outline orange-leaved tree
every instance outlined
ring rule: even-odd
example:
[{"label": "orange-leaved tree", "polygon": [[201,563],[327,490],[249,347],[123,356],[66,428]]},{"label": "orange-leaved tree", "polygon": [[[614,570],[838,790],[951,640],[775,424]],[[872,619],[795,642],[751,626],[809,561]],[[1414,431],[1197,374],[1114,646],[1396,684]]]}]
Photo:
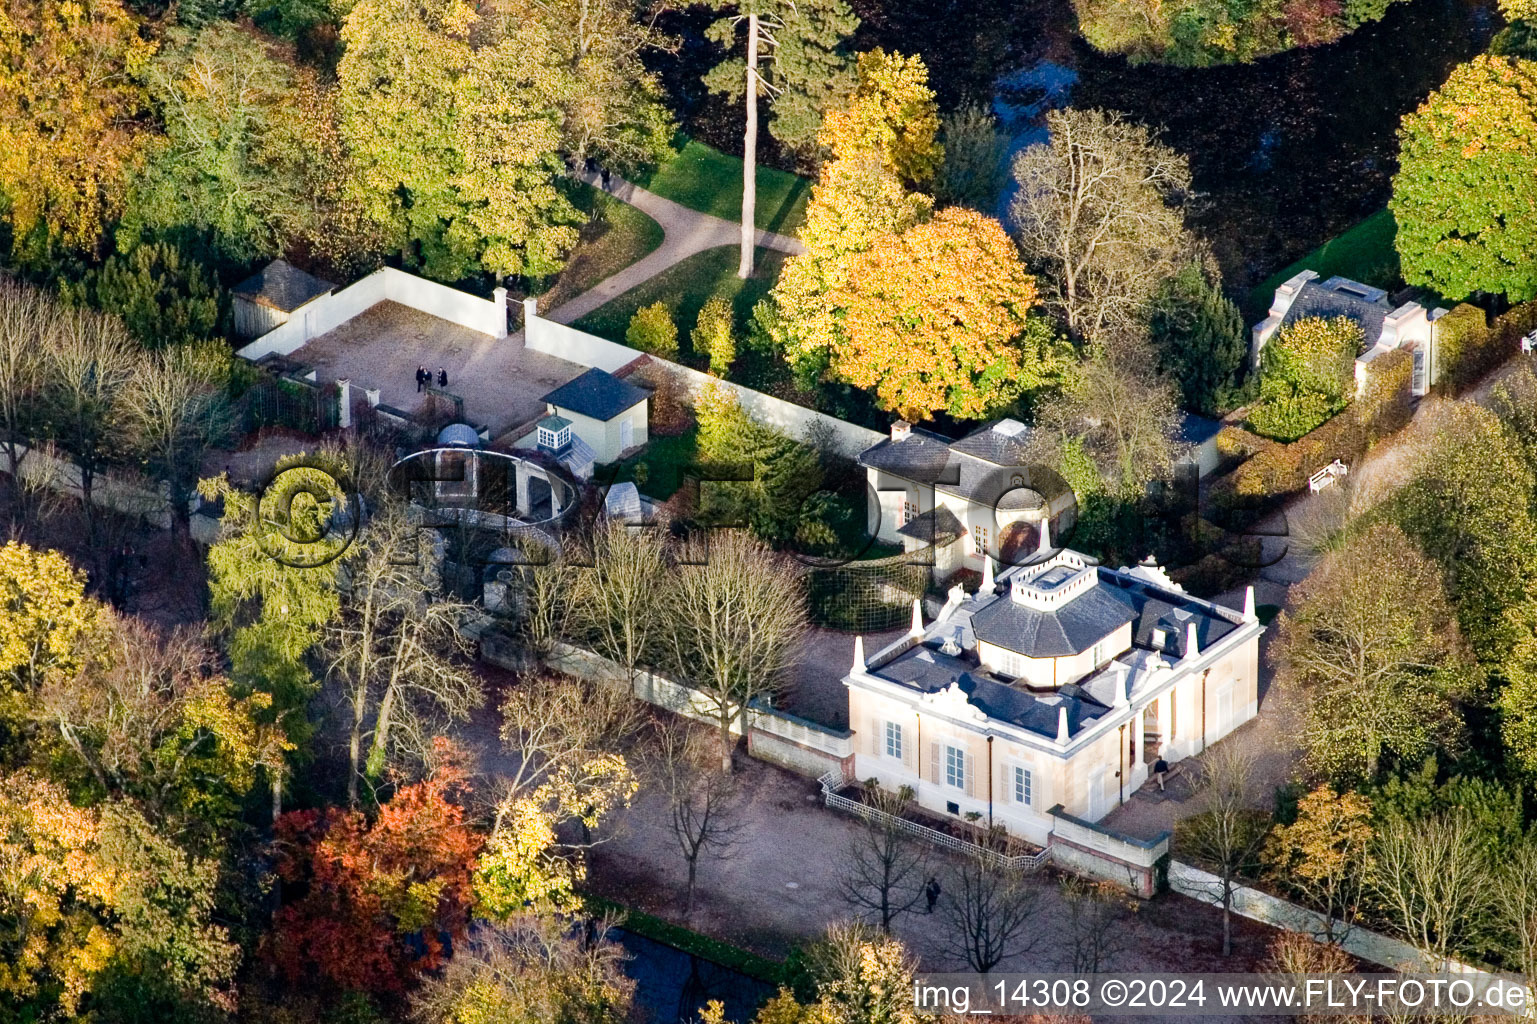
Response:
[{"label": "orange-leaved tree", "polygon": [[832,375],[874,392],[880,405],[911,419],[927,419],[940,410],[959,418],[981,418],[1041,385],[1060,368],[1056,338],[1044,322],[1027,316],[1037,297],[1034,279],[1026,270],[1015,247],[996,220],[958,206],[939,211],[934,217],[905,231],[878,237],[869,249],[852,259],[845,282],[833,295],[832,305],[840,311],[841,329],[833,334]]},{"label": "orange-leaved tree", "polygon": [[267,952],[292,982],[307,977],[347,989],[393,994],[404,992],[420,972],[434,969],[444,961],[447,945],[466,934],[472,897],[471,879],[484,838],[464,821],[463,809],[455,800],[465,788],[465,776],[455,752],[439,740],[440,767],[424,781],[401,788],[371,821],[360,811],[290,811],[276,822],[277,872],[283,882],[304,894],[278,911]]},{"label": "orange-leaved tree", "polygon": [[928,83],[927,67],[921,57],[890,53],[878,48],[858,55],[858,86],[846,104],[827,111],[817,139],[838,161],[862,154],[876,154],[888,170],[906,183],[917,187],[931,180],[943,164],[944,148],[938,140],[940,121],[934,94]]}]

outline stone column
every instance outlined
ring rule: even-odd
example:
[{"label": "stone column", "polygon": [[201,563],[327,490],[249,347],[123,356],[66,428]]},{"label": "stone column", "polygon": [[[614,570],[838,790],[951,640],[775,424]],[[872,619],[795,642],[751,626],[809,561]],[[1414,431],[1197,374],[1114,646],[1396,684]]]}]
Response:
[{"label": "stone column", "polygon": [[339,391],[338,397],[339,409],[338,425],[342,429],[349,429],[352,425],[351,402],[351,380],[346,378],[340,378],[336,381]]},{"label": "stone column", "polygon": [[508,336],[507,321],[507,291],[505,287],[499,286],[493,290],[493,302],[497,310],[495,325],[494,338],[504,338]]},{"label": "stone column", "polygon": [[529,468],[527,463],[521,460],[517,460],[513,462],[515,478],[515,494],[516,510],[519,517],[526,518],[530,511],[529,478],[528,473]]}]

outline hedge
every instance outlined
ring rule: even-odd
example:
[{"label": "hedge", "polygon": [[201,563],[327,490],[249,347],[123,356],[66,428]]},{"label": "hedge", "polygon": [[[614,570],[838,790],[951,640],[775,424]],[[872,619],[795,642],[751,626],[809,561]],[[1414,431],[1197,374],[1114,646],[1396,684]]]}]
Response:
[{"label": "hedge", "polygon": [[598,915],[608,914],[614,917],[618,927],[767,983],[778,985],[784,980],[784,964],[722,941],[605,898],[593,895],[584,895],[583,900],[589,910]]},{"label": "hedge", "polygon": [[1537,301],[1517,305],[1488,324],[1484,310],[1467,303],[1459,304],[1437,321],[1438,361],[1437,392],[1456,396],[1478,383],[1491,371],[1518,353],[1520,339],[1537,328]]},{"label": "hedge", "polygon": [[[1265,511],[1307,487],[1309,475],[1338,458],[1350,463],[1365,453],[1376,441],[1402,428],[1411,416],[1410,393],[1413,365],[1411,352],[1396,349],[1379,357],[1370,364],[1365,386],[1351,406],[1291,444],[1267,443],[1238,468],[1213,482],[1210,494],[1214,507],[1224,511]],[[1225,443],[1237,450],[1252,444],[1242,431],[1225,429],[1218,439],[1219,451]]]}]

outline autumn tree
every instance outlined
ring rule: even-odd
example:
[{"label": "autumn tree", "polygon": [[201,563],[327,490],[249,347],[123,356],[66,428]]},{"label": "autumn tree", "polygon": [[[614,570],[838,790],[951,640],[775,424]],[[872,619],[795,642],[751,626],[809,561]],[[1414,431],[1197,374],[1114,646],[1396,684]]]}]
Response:
[{"label": "autumn tree", "polygon": [[457,800],[465,779],[450,753],[431,777],[400,789],[371,819],[358,810],[310,810],[285,813],[276,826],[277,875],[298,896],[277,911],[265,951],[291,982],[307,979],[349,990],[399,995],[422,972],[434,970],[446,960],[449,943],[462,942],[468,927],[472,897],[472,876],[483,839],[466,822]]},{"label": "autumn tree", "polygon": [[1255,756],[1252,750],[1231,741],[1213,747],[1204,755],[1197,784],[1200,812],[1178,823],[1175,837],[1179,849],[1215,875],[1211,895],[1222,908],[1222,956],[1232,955],[1232,917],[1234,896],[1243,879],[1255,873],[1258,856],[1271,826],[1271,816],[1255,806],[1267,796],[1255,792],[1254,772]]},{"label": "autumn tree", "polygon": [[206,233],[214,250],[229,261],[245,263],[282,254],[294,240],[316,232],[323,190],[316,187],[331,171],[325,167],[324,134],[312,132],[304,107],[326,101],[314,72],[287,59],[250,29],[217,20],[198,30],[173,29],[148,72],[151,96],[164,122],[164,136],[153,148],[144,173],[134,184],[123,230],[164,236],[189,230]]},{"label": "autumn tree", "polygon": [[731,304],[727,299],[717,296],[707,300],[700,310],[690,339],[694,352],[708,356],[711,374],[725,377],[736,357],[736,343],[734,319]]},{"label": "autumn tree", "polygon": [[883,235],[850,262],[846,282],[830,299],[841,312],[841,330],[835,334],[830,372],[834,377],[873,391],[879,404],[910,419],[926,419],[941,411],[960,419],[980,419],[1049,381],[1061,365],[1052,332],[1045,323],[1031,323],[1028,314],[1036,299],[1035,280],[1027,273],[1010,239],[995,220],[963,208],[950,208],[898,234]]},{"label": "autumn tree", "polygon": [[140,620],[102,614],[84,662],[74,673],[52,673],[39,690],[33,714],[51,736],[57,774],[69,780],[77,793],[95,800],[116,796],[134,801],[166,831],[201,849],[212,849],[238,816],[259,764],[280,762],[286,745],[278,732],[260,725],[257,715],[271,703],[266,693],[238,697],[219,673],[215,654],[185,628],[163,635]]},{"label": "autumn tree", "polygon": [[881,165],[906,185],[916,187],[930,183],[944,162],[944,146],[939,140],[940,120],[932,89],[928,86],[928,70],[921,57],[890,53],[878,48],[858,55],[856,87],[846,101],[827,110],[816,138],[835,161],[868,154],[879,158]]},{"label": "autumn tree", "polygon": [[[814,137],[824,112],[853,85],[844,43],[859,22],[843,0],[708,0],[709,5],[722,15],[706,32],[709,38],[732,54],[705,74],[705,84],[713,92],[745,101],[741,246],[738,276],[745,279],[752,274],[756,231],[756,187],[759,99],[768,99],[771,112],[770,133],[789,150],[805,149]],[[734,56],[740,44],[742,57]]]},{"label": "autumn tree", "polygon": [[430,764],[429,756],[440,722],[463,719],[485,699],[479,681],[460,661],[470,645],[458,628],[469,606],[446,598],[429,599],[421,582],[426,557],[420,528],[397,503],[379,508],[341,564],[347,576],[338,617],[326,625],[323,643],[332,676],[339,682],[348,710],[348,805],[357,807],[361,779],[377,785],[389,764]]},{"label": "autumn tree", "polygon": [[1439,572],[1393,524],[1378,524],[1327,556],[1298,588],[1290,610],[1282,616],[1272,656],[1282,682],[1302,710],[1308,763],[1317,772],[1340,785],[1376,779],[1385,756],[1414,764],[1455,733],[1458,721],[1453,705],[1469,661]]},{"label": "autumn tree", "polygon": [[865,153],[825,163],[812,190],[799,236],[807,251],[787,259],[771,294],[773,306],[755,311],[756,320],[803,382],[814,383],[828,370],[841,329],[841,317],[832,297],[848,285],[850,263],[883,236],[909,228],[930,216],[933,204],[928,197],[908,191],[876,154]]},{"label": "autumn tree", "polygon": [[1310,432],[1346,407],[1355,395],[1354,363],[1365,342],[1362,326],[1347,316],[1331,318],[1303,317],[1283,326],[1265,345],[1260,357],[1260,396],[1248,414],[1249,425],[1259,434],[1290,442]]},{"label": "autumn tree", "polygon": [[[75,808],[63,788],[24,773],[0,776],[0,861],[9,867],[0,874],[0,992],[19,1019],[72,1018],[102,992],[99,986],[113,975],[137,976],[182,1000],[200,1002],[205,1012],[233,1010],[232,979],[240,950],[212,918],[217,870],[215,861],[190,859],[131,807],[112,801],[91,809]],[[160,1008],[146,1000],[138,1009],[152,1014]]]},{"label": "autumn tree", "polygon": [[928,862],[926,852],[901,825],[900,817],[912,804],[915,795],[912,787],[882,788],[874,778],[866,782],[864,800],[876,813],[861,820],[862,826],[849,842],[845,862],[845,876],[840,884],[840,891],[846,901],[856,908],[874,914],[883,933],[890,934],[892,921],[901,914],[911,911],[922,901]]},{"label": "autumn tree", "polygon": [[1112,112],[1068,108],[1047,113],[1048,140],[1029,146],[1014,159],[1013,175],[1019,187],[1010,209],[1016,236],[1028,265],[1040,275],[1044,302],[1078,337],[1095,338],[1107,328],[1143,322],[1160,285],[1179,270],[1195,246],[1184,224],[1184,208],[1192,189],[1187,159],[1158,141],[1148,129]]},{"label": "autumn tree", "polygon": [[1269,870],[1279,883],[1297,893],[1307,905],[1324,914],[1325,930],[1318,938],[1336,944],[1346,937],[1360,911],[1370,872],[1373,842],[1375,837],[1370,800],[1356,792],[1337,792],[1331,785],[1323,785],[1311,791],[1299,800],[1295,823],[1276,826],[1263,853]]},{"label": "autumn tree", "polygon": [[0,603],[7,629],[0,636],[0,678],[12,692],[33,693],[50,675],[75,673],[82,664],[85,640],[95,633],[103,608],[85,595],[85,576],[58,551],[40,551],[11,540],[0,547]]},{"label": "autumn tree", "polygon": [[806,628],[805,606],[800,576],[784,559],[741,531],[713,530],[681,568],[668,605],[670,660],[685,681],[696,689],[718,729],[722,773],[731,774],[734,743],[732,733],[753,700],[776,691],[780,678],[796,652]]},{"label": "autumn tree", "polygon": [[675,51],[680,43],[658,29],[658,17],[669,8],[665,3],[635,3],[628,0],[498,0],[497,13],[502,23],[536,22],[544,27],[544,37],[553,49],[553,68],[564,75],[558,98],[563,151],[579,162],[593,156],[620,170],[658,162],[669,151],[674,125],[659,78],[644,63],[648,52]]},{"label": "autumn tree", "polygon": [[718,858],[725,856],[740,838],[744,826],[736,812],[737,781],[726,770],[718,771],[710,764],[710,753],[700,735],[687,723],[676,719],[663,722],[656,732],[656,745],[652,755],[652,771],[666,800],[668,812],[667,827],[686,864],[685,919],[692,918],[698,870],[701,861],[710,856]]},{"label": "autumn tree", "polygon": [[464,0],[403,4],[387,0],[361,0],[347,17],[341,35],[346,48],[338,68],[340,128],[356,170],[351,197],[403,255],[432,278],[454,281],[472,274],[543,276],[557,270],[576,240],[581,216],[555,184],[562,170],[559,104],[563,76],[546,26],[539,19],[513,22],[483,46],[471,37],[481,15]]},{"label": "autumn tree", "polygon": [[441,973],[426,980],[411,999],[412,1019],[420,1024],[474,1024],[485,1020],[506,1024],[545,1024],[556,1021],[568,1024],[626,1024],[631,1018],[635,982],[625,975],[626,952],[601,929],[591,940],[573,935],[566,921],[557,917],[524,915],[497,927],[485,927],[464,948],[458,949]]},{"label": "autumn tree", "polygon": [[1537,244],[1537,216],[1527,184],[1537,173],[1537,61],[1481,54],[1455,68],[1445,83],[1401,123],[1399,164],[1390,205],[1397,227],[1395,241],[1405,280],[1456,300],[1479,291],[1503,295],[1512,302],[1537,297],[1537,270],[1530,255]]},{"label": "autumn tree", "polygon": [[119,0],[7,0],[0,12],[6,31],[0,35],[0,189],[14,259],[41,266],[57,247],[94,253],[103,233],[120,211],[128,178],[139,163],[145,139],[141,126],[147,98],[143,77],[156,47],[140,34],[140,24]]}]

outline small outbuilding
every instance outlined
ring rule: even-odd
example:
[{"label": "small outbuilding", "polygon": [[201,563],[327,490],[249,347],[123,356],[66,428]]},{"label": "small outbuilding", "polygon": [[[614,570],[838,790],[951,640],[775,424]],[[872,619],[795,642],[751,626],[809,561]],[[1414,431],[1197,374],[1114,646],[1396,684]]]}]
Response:
[{"label": "small outbuilding", "polygon": [[236,286],[232,292],[232,309],[236,334],[246,338],[258,338],[303,312],[305,307],[333,291],[334,284],[303,271],[282,259],[275,259],[259,271]]},{"label": "small outbuilding", "polygon": [[644,445],[648,442],[649,396],[647,391],[598,368],[593,368],[543,396],[549,416],[568,420],[570,431],[590,448],[597,463],[610,463],[618,460],[624,452]]}]

